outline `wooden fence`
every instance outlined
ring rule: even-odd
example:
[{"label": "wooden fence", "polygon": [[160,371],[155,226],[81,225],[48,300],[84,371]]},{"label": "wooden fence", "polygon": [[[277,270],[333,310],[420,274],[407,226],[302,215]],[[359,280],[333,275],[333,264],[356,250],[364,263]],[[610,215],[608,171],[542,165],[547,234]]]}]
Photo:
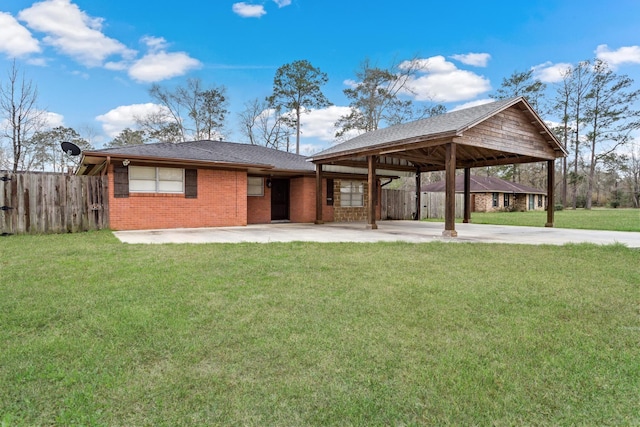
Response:
[{"label": "wooden fence", "polygon": [[[414,219],[416,210],[416,191],[383,189],[381,197],[381,219],[407,220]],[[445,193],[426,193],[421,193],[420,208],[420,219],[431,218],[444,218],[445,198]],[[462,194],[456,194],[456,217],[463,217],[464,197]]]},{"label": "wooden fence", "polygon": [[108,228],[108,208],[107,177],[76,176],[48,173],[0,173],[0,234],[38,234],[76,232]]}]

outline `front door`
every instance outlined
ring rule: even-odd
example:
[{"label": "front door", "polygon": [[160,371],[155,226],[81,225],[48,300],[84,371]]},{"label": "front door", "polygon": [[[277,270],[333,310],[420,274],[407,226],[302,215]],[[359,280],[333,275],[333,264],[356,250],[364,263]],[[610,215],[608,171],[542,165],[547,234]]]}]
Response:
[{"label": "front door", "polygon": [[289,220],[289,179],[271,179],[271,220],[274,221]]}]

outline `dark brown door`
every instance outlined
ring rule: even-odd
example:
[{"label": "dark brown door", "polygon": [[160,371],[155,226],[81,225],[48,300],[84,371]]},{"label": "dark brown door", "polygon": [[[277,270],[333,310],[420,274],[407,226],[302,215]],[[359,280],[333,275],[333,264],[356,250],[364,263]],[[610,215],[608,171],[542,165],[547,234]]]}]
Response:
[{"label": "dark brown door", "polygon": [[289,180],[285,179],[271,179],[271,217],[272,221],[285,220],[289,220]]}]

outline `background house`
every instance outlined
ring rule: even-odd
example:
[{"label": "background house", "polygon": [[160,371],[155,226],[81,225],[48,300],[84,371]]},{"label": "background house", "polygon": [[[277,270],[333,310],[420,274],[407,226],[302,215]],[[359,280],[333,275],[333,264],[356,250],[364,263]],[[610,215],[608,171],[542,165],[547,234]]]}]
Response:
[{"label": "background house", "polygon": [[[470,176],[471,208],[471,212],[487,212],[505,210],[523,211],[536,210],[542,210],[546,209],[547,203],[547,195],[545,191],[517,183],[506,181],[496,177]],[[421,187],[421,192],[426,193],[444,193],[445,189],[445,181],[439,181]],[[457,175],[455,181],[455,192],[460,194],[464,193],[464,175]]]}]

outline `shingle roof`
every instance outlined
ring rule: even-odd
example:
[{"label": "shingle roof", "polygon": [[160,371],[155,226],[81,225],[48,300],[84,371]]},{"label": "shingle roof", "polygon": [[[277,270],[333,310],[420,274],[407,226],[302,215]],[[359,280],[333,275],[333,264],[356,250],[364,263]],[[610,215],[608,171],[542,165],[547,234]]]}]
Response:
[{"label": "shingle roof", "polygon": [[[546,194],[546,191],[541,190],[517,183],[506,181],[496,177],[470,176],[470,192],[475,193],[497,192],[500,193],[535,194]],[[445,192],[445,180],[422,186],[421,189],[422,192]],[[455,192],[464,192],[464,175],[457,175],[455,181]]]},{"label": "shingle roof", "polygon": [[226,163],[235,163],[257,165],[262,165],[280,170],[301,171],[315,171],[315,166],[311,163],[306,161],[307,157],[256,145],[207,140],[180,143],[155,143],[113,148],[86,152],[85,155],[113,155],[165,159]]},{"label": "shingle roof", "polygon": [[522,101],[523,97],[516,97],[450,112],[416,121],[397,125],[363,134],[352,139],[311,156],[314,159],[334,154],[384,145],[390,143],[418,137],[433,137],[441,135],[456,134],[510,106]]}]

